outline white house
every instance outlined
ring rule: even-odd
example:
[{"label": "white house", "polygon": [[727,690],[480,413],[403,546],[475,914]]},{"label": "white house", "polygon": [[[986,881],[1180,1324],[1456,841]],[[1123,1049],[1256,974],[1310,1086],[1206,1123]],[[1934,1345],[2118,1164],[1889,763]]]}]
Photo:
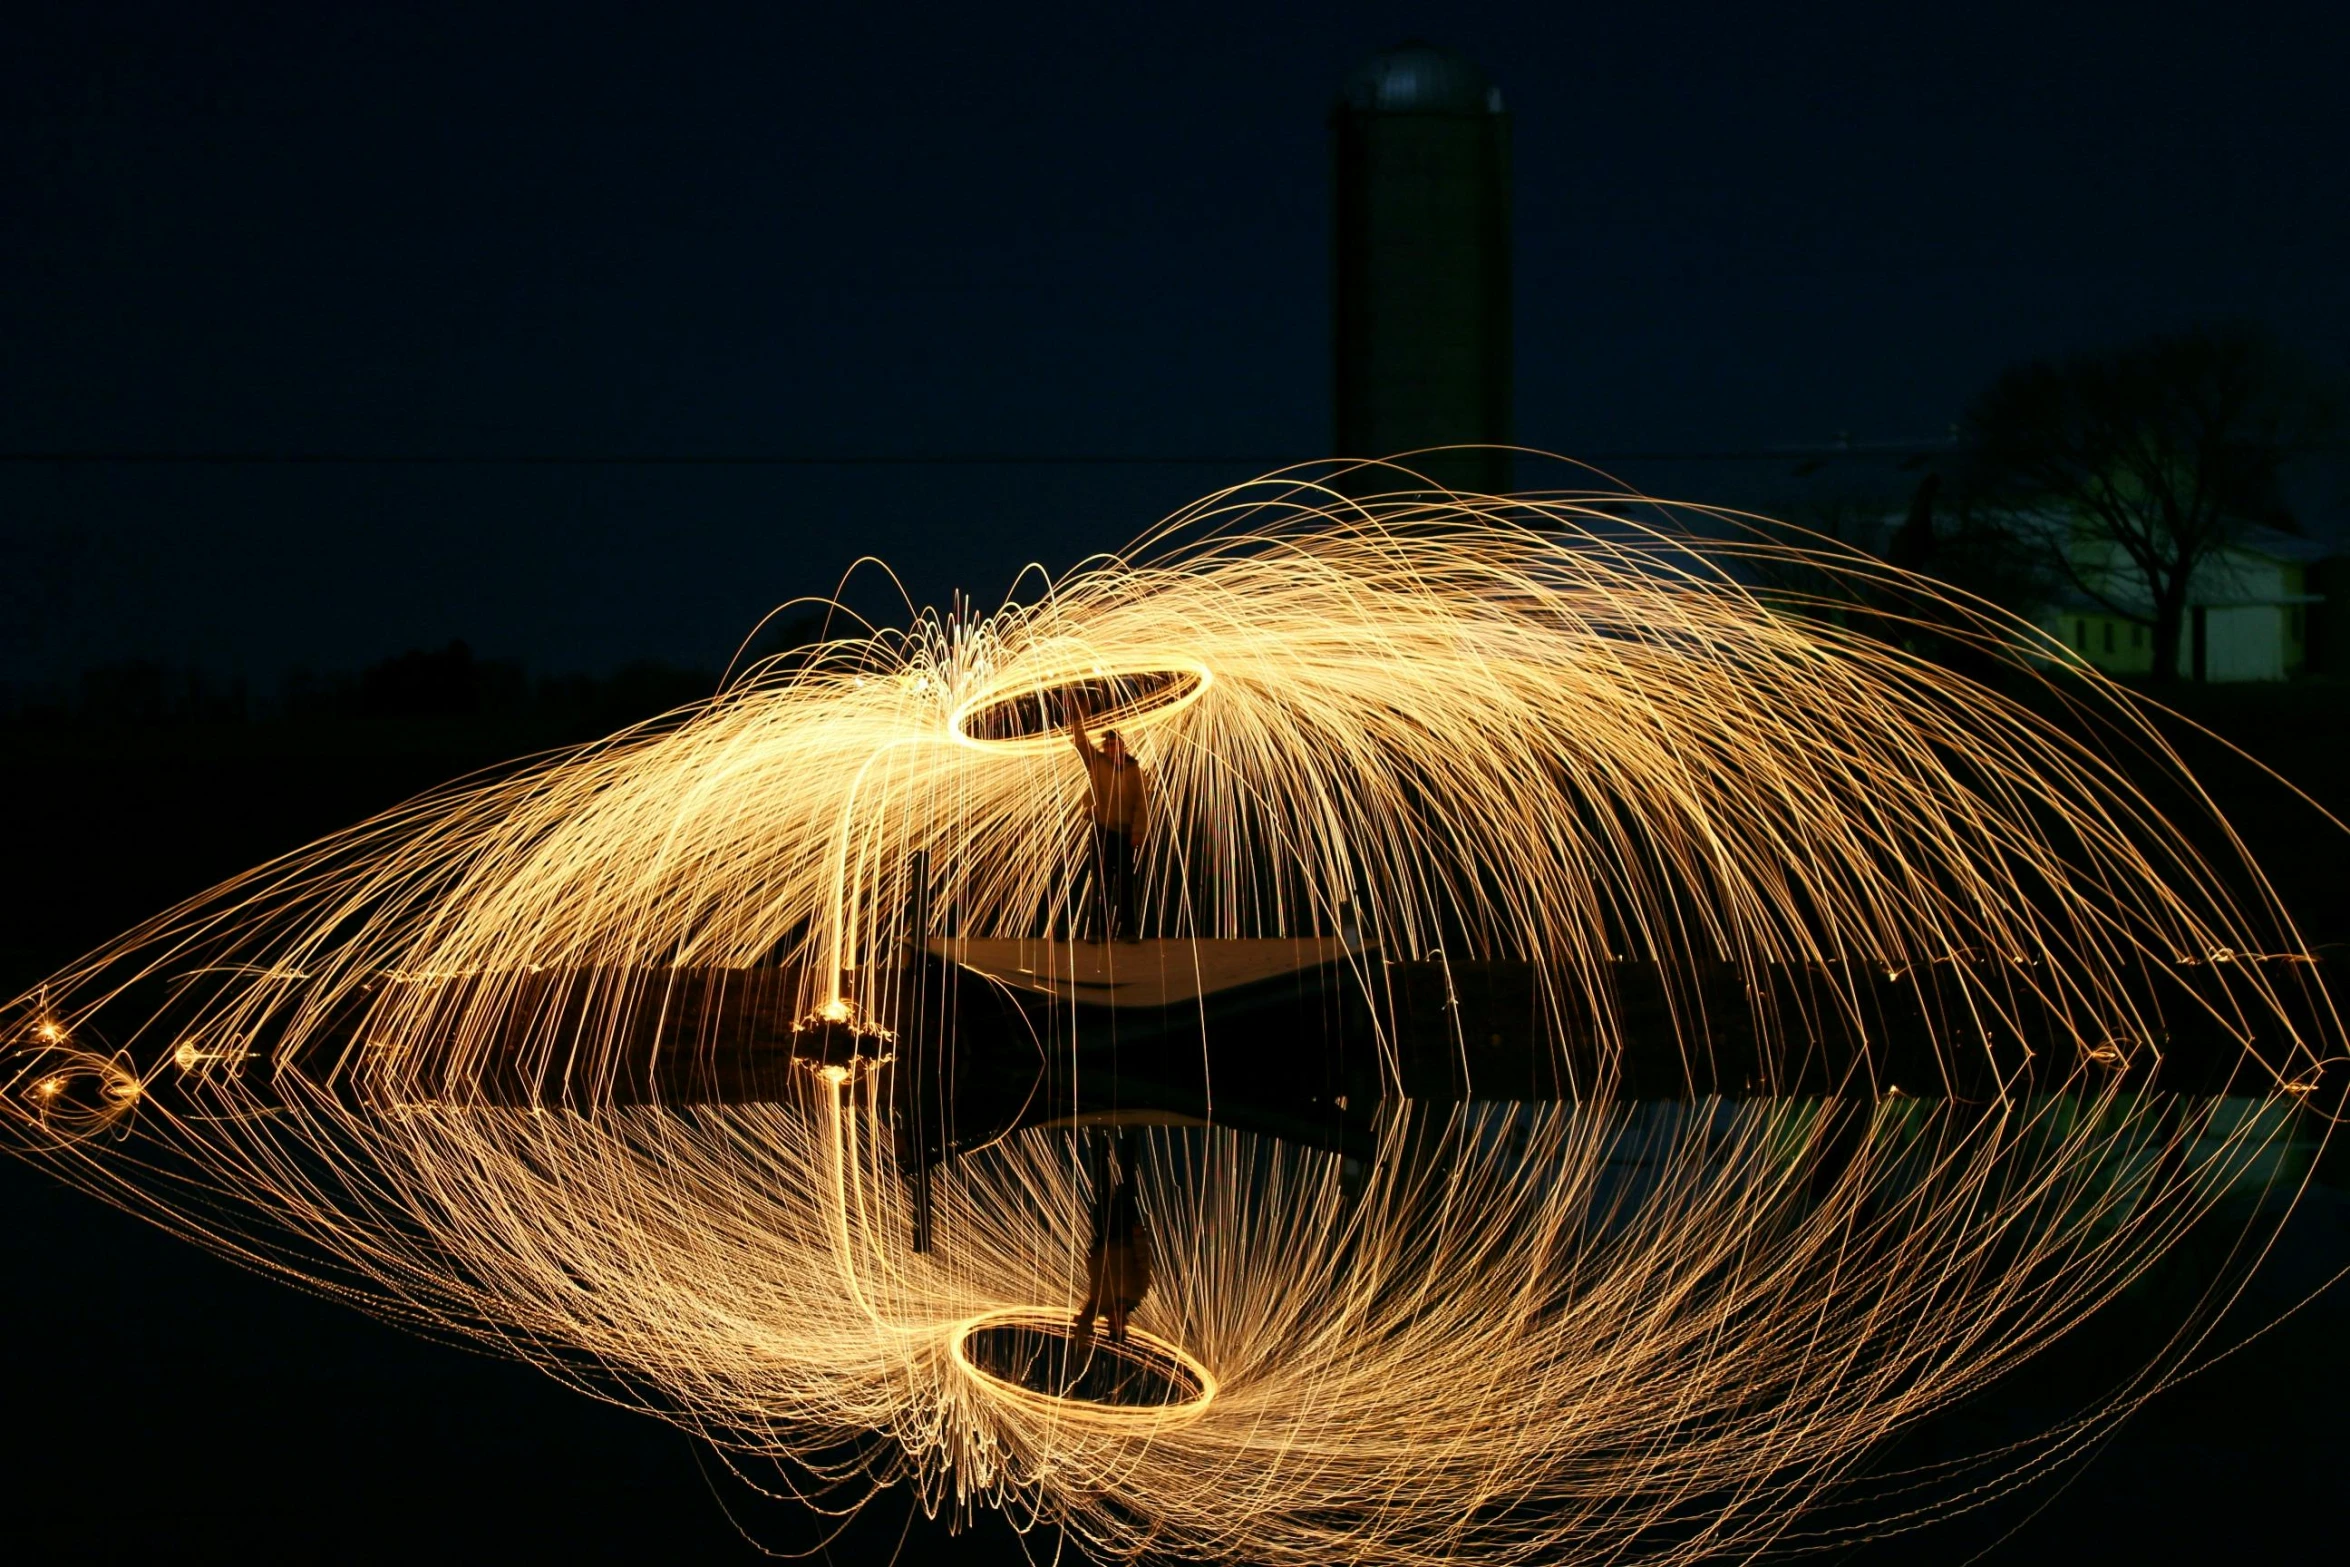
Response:
[{"label": "white house", "polygon": [[[2215,682],[2283,681],[2306,671],[2314,638],[2312,621],[2326,597],[2315,591],[2317,563],[2335,557],[2340,546],[2255,525],[2200,564],[2193,577],[2180,640],[2178,674],[2185,679]],[[2142,575],[2116,543],[2051,517],[2047,522],[2049,548],[2069,530],[2073,571],[2096,595],[2066,583],[2053,600],[2034,609],[2014,604],[2085,664],[2117,676],[2145,676],[2153,665],[2152,599]],[[1850,530],[1845,536],[1873,555],[1889,559],[1905,517],[1894,512]]]},{"label": "white house", "polygon": [[[2264,528],[2253,528],[2200,564],[2191,579],[2186,619],[2181,628],[2178,673],[2188,679],[2214,682],[2279,681],[2300,673],[2306,665],[2310,615],[2323,596],[2309,592],[2309,569],[2331,551],[2318,541]],[[2035,618],[2082,661],[2113,675],[2144,675],[2152,670],[2151,600],[2141,576],[2112,541],[2076,536],[2072,557],[2078,574],[2100,590],[2105,603],[2075,589]],[[2108,605],[2141,612],[2143,618],[2117,614]]]}]

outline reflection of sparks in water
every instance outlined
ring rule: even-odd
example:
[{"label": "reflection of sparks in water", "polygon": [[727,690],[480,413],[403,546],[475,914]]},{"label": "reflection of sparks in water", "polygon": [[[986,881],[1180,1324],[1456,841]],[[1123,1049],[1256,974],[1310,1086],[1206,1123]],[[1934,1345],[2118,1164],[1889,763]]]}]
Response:
[{"label": "reflection of sparks in water", "polygon": [[[251,1264],[314,1281],[397,1319],[473,1335],[700,1430],[740,1457],[827,1464],[857,1431],[893,1439],[824,1475],[846,1500],[902,1478],[933,1499],[1058,1521],[1093,1548],[1292,1562],[1672,1557],[1814,1542],[1802,1512],[1888,1433],[2005,1372],[2124,1285],[2265,1153],[2338,1046],[2289,1020],[2331,1014],[2307,964],[2203,962],[2191,997],[2180,964],[2295,946],[2278,916],[2232,903],[2216,870],[2099,754],[2027,709],[1826,618],[1764,605],[1724,560],[1927,592],[1868,561],[1797,556],[1754,541],[1695,549],[1565,502],[1346,502],[1278,479],[1213,498],[1137,548],[988,618],[938,617],[773,664],[684,719],[405,807],[172,911],[18,1004],[5,1085],[22,1141],[80,1182]],[[1084,1293],[1086,1230],[1064,1135],[1021,1132],[940,1173],[934,1251],[917,1254],[865,1054],[811,1063],[804,1104],[670,1107],[606,1103],[592,1072],[650,968],[780,963],[803,976],[795,1017],[881,1041],[901,1024],[871,976],[909,906],[949,911],[967,934],[1031,935],[1066,917],[1081,862],[1081,775],[1057,729],[1070,694],[1112,711],[1155,781],[1144,902],[1163,929],[1205,939],[1349,932],[1386,957],[1520,956],[1616,1050],[1615,962],[1813,964],[1962,972],[1937,1048],[2020,1074],[2033,1052],[2080,1061],[2073,1091],[1949,1107],[1888,1092],[1843,1114],[1815,1100],[1620,1104],[1602,1075],[1576,1104],[1396,1109],[1363,1165],[1225,1129],[1138,1133],[1159,1277],[1124,1355],[1159,1392],[1080,1397],[1065,1371],[976,1364],[971,1335]],[[525,975],[586,986],[567,1101],[516,1114],[475,1096]],[[2256,1039],[2238,1099],[2189,1101],[2111,1087],[2177,1008],[2206,1005]],[[2055,1460],[2095,1434],[2125,1395],[2044,1438],[1888,1494],[1864,1528]],[[2026,633],[1934,599],[1934,633],[1995,655]],[[2090,681],[2073,700],[2115,734],[2167,755],[2123,700]],[[291,1066],[356,1012],[359,1045],[333,1075]],[[174,1012],[139,989],[200,971],[214,988]],[[1659,1048],[1704,1056],[1707,1022],[1685,1014]],[[2027,1043],[2006,1022],[2029,1012],[2057,1029]]]},{"label": "reflection of sparks in water", "polygon": [[1088,1419],[1112,1428],[1153,1427],[1194,1419],[1213,1402],[1218,1385],[1212,1373],[1178,1346],[1131,1328],[1123,1341],[1113,1342],[1103,1335],[1079,1336],[1072,1327],[1067,1311],[1033,1307],[996,1310],[957,1326],[948,1338],[949,1355],[956,1367],[993,1396],[1051,1424]]}]

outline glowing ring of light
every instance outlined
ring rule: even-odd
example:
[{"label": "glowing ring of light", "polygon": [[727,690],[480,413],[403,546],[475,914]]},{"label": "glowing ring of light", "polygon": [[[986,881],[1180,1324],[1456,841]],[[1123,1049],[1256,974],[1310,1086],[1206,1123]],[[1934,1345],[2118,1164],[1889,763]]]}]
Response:
[{"label": "glowing ring of light", "polygon": [[1055,700],[1076,692],[1109,688],[1111,702],[1089,713],[1089,723],[1098,731],[1163,719],[1195,703],[1213,683],[1212,673],[1203,666],[1169,661],[1142,667],[1074,672],[1042,680],[1027,679],[1016,687],[984,690],[958,706],[949,719],[950,731],[959,743],[991,749],[1037,749],[1060,746],[1068,725],[1049,709]]},{"label": "glowing ring of light", "polygon": [[1220,1383],[1203,1363],[1175,1343],[1130,1326],[1123,1343],[1111,1341],[1104,1330],[1093,1337],[1093,1354],[1108,1354],[1157,1377],[1172,1388],[1188,1390],[1188,1396],[1170,1402],[1125,1404],[1047,1392],[998,1375],[975,1362],[969,1350],[973,1336],[997,1329],[1016,1329],[1076,1343],[1071,1313],[1067,1309],[1029,1306],[999,1309],[966,1320],[952,1328],[947,1340],[948,1357],[970,1382],[995,1399],[1031,1413],[1064,1417],[1079,1411],[1089,1420],[1156,1426],[1189,1422],[1204,1412],[1219,1394]]}]

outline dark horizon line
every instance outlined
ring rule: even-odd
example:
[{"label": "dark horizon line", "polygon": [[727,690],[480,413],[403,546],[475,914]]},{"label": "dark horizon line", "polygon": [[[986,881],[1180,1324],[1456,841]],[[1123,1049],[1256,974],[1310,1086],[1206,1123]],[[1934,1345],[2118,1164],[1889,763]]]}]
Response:
[{"label": "dark horizon line", "polygon": [[[0,465],[236,466],[533,466],[618,467],[701,466],[724,467],[920,466],[1252,466],[1275,469],[1341,459],[1240,453],[1210,454],[973,452],[963,453],[545,453],[103,449],[0,451]],[[1717,450],[1628,449],[1587,452],[1572,460],[1595,462],[1654,461],[1766,461],[1850,455],[1908,455],[1955,450],[1949,437],[1926,440],[1805,443]]]}]

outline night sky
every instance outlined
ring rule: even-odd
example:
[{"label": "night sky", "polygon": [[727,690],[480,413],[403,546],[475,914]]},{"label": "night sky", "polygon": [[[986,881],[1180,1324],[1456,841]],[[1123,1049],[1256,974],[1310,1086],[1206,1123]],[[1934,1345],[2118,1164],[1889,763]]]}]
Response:
[{"label": "night sky", "polygon": [[[1514,113],[1519,437],[1697,501],[1787,497],[1785,446],[1934,440],[2004,365],[2205,319],[2249,316],[2325,366],[2350,366],[2348,20],[2341,8],[2080,6],[1661,7],[1304,5],[676,13],[677,7],[143,7],[75,2],[11,7],[0,69],[0,698],[69,692],[88,668],[136,659],[246,677],[264,700],[288,669],[344,670],[454,638],[540,671],[607,671],[641,658],[715,671],[765,610],[879,554],[920,601],[1001,595],[1020,567],[1116,547],[1202,491],[1329,450],[1327,108],[1345,73],[1381,46],[1424,35],[1486,66]],[[0,1503],[36,1557],[748,1557],[687,1438],[509,1365],[430,1345],[223,1264],[13,1167],[5,1184],[14,1273],[0,1307]],[[2185,1546],[2276,1550],[2346,1461],[2295,1393],[2349,1393],[2333,1301],[2135,1426],[2002,1559]],[[85,945],[261,855],[232,834],[189,849],[196,806],[123,822],[117,861],[164,868],[91,893]],[[2282,1312],[2350,1251],[2350,1207],[2335,1199],[2295,1221],[2312,1240],[2255,1303]],[[2025,1520],[2014,1512],[1866,1560],[1954,1560]],[[1816,483],[1900,494],[1908,476],[1862,456],[1831,463]],[[809,1544],[805,1525],[717,1482],[768,1544]],[[2350,495],[2329,481],[2300,496],[2314,531],[2343,533]],[[903,1510],[893,1503],[839,1559],[887,1560]],[[995,1523],[953,1559],[1020,1560]],[[916,1530],[907,1561],[937,1559],[938,1532]]]},{"label": "night sky", "polygon": [[37,688],[130,657],[243,674],[265,693],[287,667],[345,668],[454,637],[541,669],[603,670],[640,657],[715,669],[764,610],[878,553],[928,602],[960,587],[993,602],[1027,560],[1059,566],[1121,542],[1204,489],[1329,449],[1325,110],[1344,72],[1381,46],[1426,32],[1490,68],[1515,118],[1519,436],[1691,499],[1747,502],[1773,464],[1646,464],[1621,454],[1938,437],[1985,379],[2012,361],[2214,316],[2251,315],[2328,363],[2350,359],[2339,149],[2350,145],[2349,29],[2339,8],[1951,7],[1756,8],[1395,6],[893,9],[676,18],[668,8],[127,7],[76,2],[15,8],[0,66],[0,450],[485,458],[1151,456],[1167,463],[793,466],[12,462],[0,466],[0,680]]}]

